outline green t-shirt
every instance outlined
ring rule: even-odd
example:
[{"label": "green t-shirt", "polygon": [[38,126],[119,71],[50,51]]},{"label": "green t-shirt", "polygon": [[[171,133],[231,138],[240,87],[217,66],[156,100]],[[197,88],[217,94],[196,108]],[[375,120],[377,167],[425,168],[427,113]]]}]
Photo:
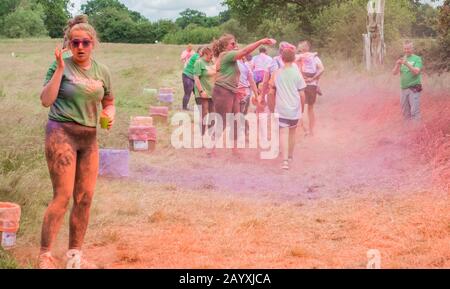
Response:
[{"label": "green t-shirt", "polygon": [[232,51],[230,52],[226,52],[222,57],[220,61],[220,69],[219,69],[215,85],[222,87],[236,93],[238,92],[238,89],[240,74],[237,62],[235,58],[238,52],[236,51]]},{"label": "green t-shirt", "polygon": [[[58,95],[56,100],[50,108],[49,119],[60,122],[75,122],[81,125],[92,127],[96,127],[99,119],[99,106],[104,97],[112,98],[110,74],[107,67],[93,60],[90,70],[84,70],[75,64],[72,58],[64,58],[65,67]],[[50,81],[57,67],[56,60],[48,70],[45,80],[45,85]]]},{"label": "green t-shirt", "polygon": [[[418,75],[414,75],[409,69],[406,65],[402,65],[400,70],[401,72],[401,89],[405,89],[422,83],[422,77],[420,72]],[[412,55],[407,58],[407,62],[408,62],[414,67],[422,69],[423,65],[422,62],[422,58],[416,55]]]},{"label": "green t-shirt", "polygon": [[194,67],[196,62],[199,58],[200,57],[198,53],[195,53],[190,59],[183,72],[185,75],[193,79],[194,75]]},{"label": "green t-shirt", "polygon": [[[201,58],[196,61],[194,68],[194,76],[198,76],[202,87],[204,91],[205,91],[209,99],[212,95],[212,77],[208,72],[208,68],[212,66],[212,62],[207,62],[205,59]],[[200,94],[197,88],[197,86],[195,86],[195,95],[200,98]]]}]

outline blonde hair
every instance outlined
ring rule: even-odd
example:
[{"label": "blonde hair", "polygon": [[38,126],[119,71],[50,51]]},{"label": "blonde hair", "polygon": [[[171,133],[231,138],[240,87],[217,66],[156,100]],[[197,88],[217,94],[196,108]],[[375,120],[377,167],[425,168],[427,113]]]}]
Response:
[{"label": "blonde hair", "polygon": [[78,15],[73,18],[69,20],[68,20],[67,24],[64,29],[64,37],[63,48],[64,48],[68,47],[69,41],[69,35],[70,31],[75,25],[83,23],[89,23],[88,20],[88,16],[83,14],[84,15]]},{"label": "blonde hair", "polygon": [[305,40],[306,41],[301,41],[298,45],[298,49],[300,52],[304,52],[306,48],[310,49],[311,47],[311,45],[309,41]]},{"label": "blonde hair", "polygon": [[219,38],[219,39],[214,41],[212,45],[212,49],[215,57],[217,58],[222,52],[226,51],[226,47],[227,47],[231,40],[235,40],[235,36],[230,34],[224,34],[224,35]]},{"label": "blonde hair", "polygon": [[91,38],[93,42],[94,47],[96,47],[99,43],[97,36],[97,33],[93,26],[87,23],[80,23],[75,25],[69,30],[68,37],[69,41],[72,40],[72,35],[74,31],[83,31],[87,33]]}]

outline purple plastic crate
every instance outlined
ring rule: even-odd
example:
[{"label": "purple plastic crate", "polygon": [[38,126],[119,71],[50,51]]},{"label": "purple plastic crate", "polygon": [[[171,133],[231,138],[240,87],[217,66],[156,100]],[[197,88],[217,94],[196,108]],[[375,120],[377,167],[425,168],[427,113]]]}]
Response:
[{"label": "purple plastic crate", "polygon": [[127,150],[104,149],[100,149],[99,154],[100,158],[99,167],[99,176],[118,177],[129,177],[129,151]]}]

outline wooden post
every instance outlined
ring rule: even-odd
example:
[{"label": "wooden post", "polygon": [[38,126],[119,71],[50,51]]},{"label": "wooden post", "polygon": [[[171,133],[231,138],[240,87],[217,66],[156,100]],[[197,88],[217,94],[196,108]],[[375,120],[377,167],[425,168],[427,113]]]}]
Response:
[{"label": "wooden post", "polygon": [[364,48],[364,55],[366,67],[367,70],[370,70],[374,67],[381,66],[384,62],[385,53],[384,32],[384,18],[385,0],[369,0],[367,7],[368,12],[367,21],[367,34],[363,34]]}]

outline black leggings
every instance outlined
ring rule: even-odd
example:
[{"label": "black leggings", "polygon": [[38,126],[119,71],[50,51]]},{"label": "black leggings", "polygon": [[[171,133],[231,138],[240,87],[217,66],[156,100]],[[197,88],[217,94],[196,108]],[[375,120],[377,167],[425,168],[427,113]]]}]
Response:
[{"label": "black leggings", "polygon": [[182,76],[183,86],[184,90],[183,105],[183,109],[187,109],[190,99],[191,96],[194,91],[194,89],[195,81],[191,78],[187,76],[187,75],[183,73]]}]

